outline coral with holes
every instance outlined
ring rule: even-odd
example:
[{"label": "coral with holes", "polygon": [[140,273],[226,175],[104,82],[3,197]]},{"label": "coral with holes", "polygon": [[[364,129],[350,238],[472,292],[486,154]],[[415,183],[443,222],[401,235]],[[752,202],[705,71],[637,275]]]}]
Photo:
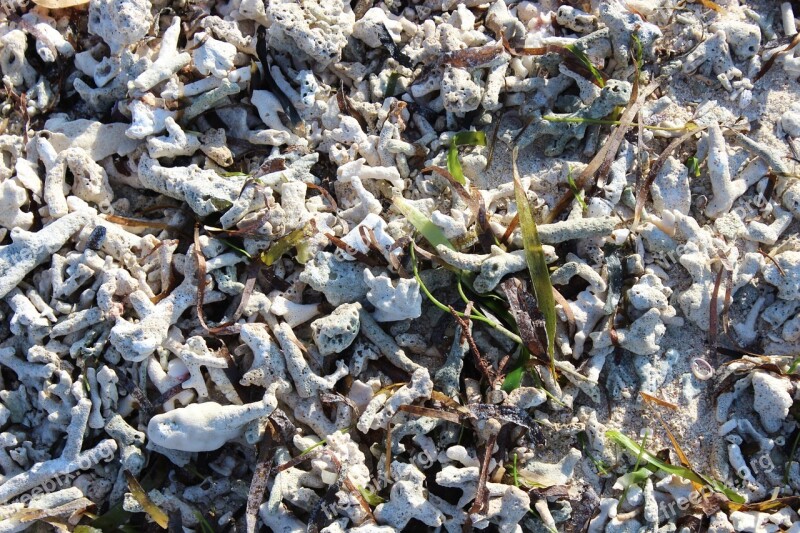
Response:
[{"label": "coral with holes", "polygon": [[596,99],[589,105],[572,113],[537,116],[529,126],[523,130],[519,137],[519,148],[524,147],[535,142],[542,137],[553,137],[543,153],[548,156],[555,156],[563,153],[570,143],[579,142],[583,139],[590,122],[596,120],[600,120],[611,114],[616,107],[627,104],[630,98],[631,86],[627,81],[609,80]]}]

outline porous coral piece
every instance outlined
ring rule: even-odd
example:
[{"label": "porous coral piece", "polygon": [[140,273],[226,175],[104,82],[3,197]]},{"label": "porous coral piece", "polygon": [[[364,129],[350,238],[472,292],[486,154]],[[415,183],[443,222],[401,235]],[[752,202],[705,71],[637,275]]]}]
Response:
[{"label": "porous coral piece", "polygon": [[440,527],[446,518],[443,513],[428,501],[427,494],[423,486],[425,475],[419,470],[415,466],[394,461],[391,466],[392,477],[395,481],[392,487],[389,501],[378,505],[374,512],[376,519],[381,522],[401,531],[413,518],[431,527]]},{"label": "porous coral piece", "polygon": [[215,402],[196,403],[157,415],[150,419],[147,429],[147,435],[151,442],[166,449],[190,452],[212,451],[220,448],[226,443],[239,437],[243,434],[245,426],[251,421],[271,414],[277,406],[276,391],[282,384],[276,383],[267,388],[263,400],[243,405],[221,405]]},{"label": "porous coral piece", "polygon": [[72,473],[79,469],[87,469],[103,460],[111,459],[117,450],[117,446],[113,439],[105,439],[97,443],[95,447],[81,452],[91,408],[91,401],[82,397],[70,411],[71,418],[66,429],[67,437],[61,456],[56,459],[52,459],[34,464],[28,471],[17,474],[4,482],[0,487],[0,504],[20,494],[37,486],[42,486],[46,482],[58,476]]},{"label": "porous coral piece", "polygon": [[673,306],[669,304],[669,299],[672,294],[672,290],[664,286],[660,278],[653,274],[646,274],[638,280],[636,284],[627,291],[628,300],[635,309],[639,311],[646,311],[652,309],[657,309],[660,313],[662,320],[666,323],[673,323],[677,325],[682,325],[682,319],[676,317],[677,312]]},{"label": "porous coral piece", "polygon": [[229,208],[239,196],[244,184],[244,177],[237,176],[223,177],[213,170],[204,170],[195,165],[191,165],[187,167],[163,167],[154,159],[144,155],[140,159],[138,168],[139,179],[144,187],[173,198],[186,202],[198,216],[204,216]]},{"label": "porous coral piece", "polygon": [[398,410],[401,405],[411,404],[414,400],[430,398],[433,388],[433,384],[427,369],[420,367],[413,372],[410,383],[400,388],[388,397],[386,393],[375,396],[370,402],[359,419],[357,426],[359,430],[365,433],[371,429],[386,428],[388,423]]},{"label": "porous coral piece", "polygon": [[134,100],[128,104],[128,109],[131,114],[131,124],[126,131],[126,135],[133,139],[143,139],[151,135],[161,133],[166,127],[166,122],[168,118],[175,118],[177,115],[174,111],[152,106],[142,100]]},{"label": "porous coral piece", "polygon": [[712,122],[708,131],[708,172],[714,194],[713,198],[708,204],[705,211],[706,215],[712,218],[730,211],[735,200],[747,190],[747,183],[742,179],[732,180],[727,147],[720,128],[716,122]]},{"label": "porous coral piece", "polygon": [[346,303],[352,303],[362,299],[367,295],[368,287],[364,281],[363,267],[356,263],[337,260],[333,253],[320,251],[306,264],[306,268],[302,271],[299,277],[300,281],[308,284],[315,290],[322,292],[330,303],[337,306]]},{"label": "porous coral piece", "polygon": [[129,301],[139,318],[138,323],[119,316],[110,332],[109,340],[112,344],[126,360],[134,362],[142,361],[157,349],[166,340],[170,326],[176,323],[178,318],[186,309],[195,303],[197,295],[197,282],[194,278],[196,270],[196,263],[191,255],[193,251],[193,245],[189,250],[188,259],[184,259],[184,281],[166,297],[154,305],[145,292],[137,290],[129,295]]},{"label": "porous coral piece", "polygon": [[364,281],[369,288],[366,298],[375,308],[373,315],[376,321],[382,322],[403,320],[417,318],[421,315],[421,309],[422,299],[418,282],[414,279],[407,279],[401,278],[394,282],[385,274],[374,276],[368,269],[364,269]]},{"label": "porous coral piece", "polygon": [[270,21],[268,32],[270,46],[291,53],[302,52],[323,68],[332,62],[341,60],[341,52],[347,43],[347,39],[352,32],[355,17],[348,3],[341,0],[324,1],[314,0],[300,4],[290,1],[270,2],[265,13]]},{"label": "porous coral piece", "polygon": [[34,214],[20,209],[29,203],[28,193],[25,188],[21,187],[15,180],[8,179],[0,183],[0,226],[9,229],[19,228],[23,230],[29,230],[34,220]]},{"label": "porous coral piece", "polygon": [[[472,254],[461,254],[450,249],[445,246],[441,245],[436,248],[443,260],[454,266],[467,270],[480,272],[473,284],[476,290],[482,293],[494,290],[503,278],[508,274],[519,272],[527,268],[523,251],[516,251],[509,253],[496,246],[492,246],[490,254],[486,255]],[[555,261],[556,257],[554,247],[547,245],[542,246],[548,263]]]},{"label": "porous coral piece", "polygon": [[397,344],[393,338],[382,329],[369,312],[362,308],[359,303],[359,314],[361,326],[361,331],[379,350],[392,364],[405,371],[411,373],[422,367],[418,364],[411,360]]},{"label": "porous coral piece", "polygon": [[329,376],[323,377],[312,372],[300,348],[300,342],[289,325],[285,323],[279,323],[271,328],[283,351],[287,369],[295,385],[298,395],[303,398],[316,397],[320,391],[332,390],[337,381],[349,373],[346,364],[342,361],[336,361],[336,370]]},{"label": "porous coral piece", "polygon": [[[554,271],[551,275],[551,283],[555,285],[565,285],[569,284],[573,277],[578,276],[588,282],[596,293],[603,293],[606,289],[606,282],[589,264],[576,260],[571,260]],[[578,259],[573,256],[573,259]]]},{"label": "porous coral piece", "polygon": [[[522,476],[530,482],[536,483],[542,486],[546,486],[563,485],[569,482],[575,467],[582,456],[581,452],[575,448],[571,448],[567,454],[557,463],[546,463],[536,460],[532,457],[526,458],[521,466]],[[527,455],[532,455],[529,451]]]},{"label": "porous coral piece", "polygon": [[559,25],[566,27],[577,33],[588,33],[597,29],[598,22],[596,17],[577,8],[567,5],[561,5],[556,12],[556,20]]},{"label": "porous coral piece", "polygon": [[22,281],[27,274],[37,266],[45,262],[91,219],[91,214],[84,211],[77,211],[66,215],[44,227],[33,234],[18,228],[12,229],[11,234],[14,243],[0,247],[0,298],[5,296]]},{"label": "porous coral piece", "polygon": [[441,88],[443,99],[444,108],[448,111],[454,113],[461,114],[476,110],[480,105],[482,97],[482,91],[480,86],[473,79],[472,75],[468,70],[448,65],[446,66],[442,77]]},{"label": "porous coral piece", "polygon": [[108,213],[112,211],[111,205],[113,195],[105,170],[92,159],[86,151],[80,148],[68,148],[59,154],[57,158],[48,165],[43,192],[43,196],[48,205],[49,212],[52,217],[59,217],[68,213],[67,201],[64,194],[67,170],[71,171],[74,180],[71,189],[74,195],[87,202],[96,204],[101,212]]},{"label": "porous coral piece", "polygon": [[600,119],[610,114],[615,107],[627,104],[630,98],[631,86],[629,82],[617,80],[609,80],[597,98],[588,106],[572,113],[560,114],[552,114],[553,119],[549,120],[539,116],[519,135],[519,148],[525,147],[543,136],[553,137],[550,143],[544,150],[545,155],[550,156],[560,155],[566,149],[568,144],[574,141],[580,141],[584,138],[589,122]]},{"label": "porous coral piece", "polygon": [[719,30],[703,41],[687,56],[682,68],[684,73],[692,73],[697,72],[706,76],[713,74],[723,87],[729,92],[733,90],[732,80],[742,77],[742,71],[734,65],[724,31]]},{"label": "porous coral piece", "polygon": [[[497,525],[500,532],[521,532],[520,522],[530,507],[530,499],[527,494],[518,487],[497,483],[487,482],[485,487],[487,491],[487,505],[481,512],[470,515],[473,526],[477,529],[484,529],[492,523]],[[458,507],[462,508],[475,498],[477,491],[480,473],[479,467],[474,465],[459,468],[449,464],[436,474],[436,483],[442,486],[460,489],[463,493],[458,503]]]},{"label": "porous coral piece", "polygon": [[89,7],[88,27],[90,32],[101,37],[108,45],[112,54],[117,55],[126,48],[139,42],[144,38],[153,22],[154,18],[151,10],[152,6],[149,0],[91,0]]},{"label": "porous coral piece", "polygon": [[3,74],[14,87],[30,87],[36,82],[37,76],[37,72],[24,56],[27,48],[27,35],[21,30],[17,29],[13,29],[0,37],[0,68]]},{"label": "porous coral piece", "polygon": [[779,253],[774,256],[774,261],[767,261],[762,268],[762,272],[766,281],[777,288],[778,292],[778,297],[787,300],[796,300],[800,299],[800,252],[790,250]]},{"label": "porous coral piece", "polygon": [[229,366],[225,359],[211,352],[201,336],[193,336],[186,340],[185,345],[178,352],[179,356],[186,366],[190,376],[181,384],[184,389],[194,388],[199,399],[205,399],[209,395],[204,376],[201,371],[201,366],[206,367],[212,381],[218,384],[221,389],[231,385],[223,371]]},{"label": "porous coral piece", "polygon": [[173,157],[193,155],[202,146],[197,136],[192,133],[185,133],[172,117],[165,118],[165,127],[168,135],[155,137],[152,136],[147,139],[147,145],[149,156],[154,159],[165,157]]},{"label": "porous coral piece", "polygon": [[608,29],[608,34],[612,44],[613,56],[618,66],[624,67],[628,65],[632,56],[631,51],[635,49],[636,42],[640,43],[641,49],[648,57],[652,57],[656,41],[662,37],[662,33],[658,26],[643,20],[640,15],[627,9],[624,3],[618,0],[610,0],[599,4],[599,17]]},{"label": "porous coral piece", "polygon": [[223,167],[227,167],[233,164],[234,158],[230,149],[227,145],[227,140],[224,128],[211,128],[200,138],[201,144],[201,150],[213,161],[217,164]]},{"label": "porous coral piece", "polygon": [[[577,218],[572,218],[564,221],[539,225],[538,229],[540,239],[543,243],[550,244],[557,244],[566,241],[608,236],[617,224],[618,220],[613,217],[607,216],[597,216],[599,217]],[[515,233],[514,237],[516,241],[519,234]]]},{"label": "porous coral piece", "polygon": [[316,320],[311,324],[312,336],[322,356],[335,353],[339,353],[352,344],[358,334],[360,326],[359,311],[359,306],[355,304],[341,304],[330,315]]},{"label": "porous coral piece", "polygon": [[792,385],[787,379],[774,376],[765,372],[758,371],[753,373],[752,383],[754,394],[753,409],[759,414],[762,425],[767,432],[774,433],[780,430],[793,402],[791,393]]},{"label": "porous coral piece", "polygon": [[194,49],[192,57],[195,68],[203,75],[212,75],[218,78],[223,78],[233,69],[234,63],[234,58],[237,52],[236,47],[229,43],[215,39],[206,33],[201,32],[195,35],[195,39],[203,43]]},{"label": "porous coral piece", "polygon": [[[647,355],[657,352],[660,348],[659,343],[666,332],[666,328],[657,309],[651,309],[633,322],[629,328],[622,328],[616,329],[617,344],[627,350],[640,355]],[[610,347],[614,345],[609,331],[590,334],[594,343],[593,350]]]},{"label": "porous coral piece", "polygon": [[163,33],[157,58],[149,68],[134,79],[131,86],[140,91],[147,91],[162,82],[167,80],[181,69],[191,62],[192,57],[189,53],[177,51],[180,34],[180,17],[173,17],[172,23]]},{"label": "porous coral piece", "polygon": [[670,156],[659,171],[653,183],[652,195],[655,209],[659,212],[666,210],[675,210],[688,215],[691,203],[691,194],[689,186],[688,169],[677,159]]},{"label": "porous coral piece", "polygon": [[372,48],[380,48],[384,46],[380,38],[385,28],[389,35],[396,43],[400,41],[403,23],[386,13],[381,7],[372,7],[365,12],[362,17],[354,22],[352,36],[364,42],[368,46]]}]

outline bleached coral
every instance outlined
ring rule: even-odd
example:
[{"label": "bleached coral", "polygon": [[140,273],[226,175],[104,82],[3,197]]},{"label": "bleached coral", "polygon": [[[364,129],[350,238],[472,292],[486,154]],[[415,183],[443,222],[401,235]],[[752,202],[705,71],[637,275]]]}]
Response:
[{"label": "bleached coral", "polygon": [[109,46],[112,54],[118,54],[124,49],[141,41],[145,36],[154,20],[151,9],[151,3],[147,0],[91,0],[89,8],[88,27],[90,32],[103,38]]},{"label": "bleached coral", "polygon": [[394,321],[417,318],[421,315],[422,296],[417,281],[413,279],[400,279],[394,282],[386,275],[374,276],[369,270],[364,269],[364,282],[369,288],[365,298],[375,307],[374,317],[378,322]]},{"label": "bleached coral", "polygon": [[300,5],[293,2],[271,2],[267,8],[266,14],[271,23],[268,30],[270,46],[291,53],[301,52],[323,67],[340,59],[342,50],[345,46],[352,29],[355,18],[349,4],[339,0],[334,0],[329,2],[314,1]]},{"label": "bleached coral", "polygon": [[154,416],[148,424],[147,433],[149,439],[156,445],[173,450],[192,452],[216,450],[229,441],[241,436],[247,423],[272,413],[277,406],[275,392],[281,384],[273,384],[267,390],[263,400],[240,406],[234,405],[221,405],[215,402],[195,403]]}]

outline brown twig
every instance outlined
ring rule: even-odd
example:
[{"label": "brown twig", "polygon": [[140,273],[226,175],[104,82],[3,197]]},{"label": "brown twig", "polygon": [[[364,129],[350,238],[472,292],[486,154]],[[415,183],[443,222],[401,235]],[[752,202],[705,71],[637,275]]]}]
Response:
[{"label": "brown twig", "polygon": [[488,501],[488,492],[486,484],[488,479],[489,471],[489,467],[493,453],[493,449],[497,440],[497,434],[491,434],[487,440],[485,447],[484,455],[481,467],[475,498],[473,504],[469,510],[469,516],[483,513],[487,507]]},{"label": "brown twig", "polygon": [[[476,364],[478,368],[490,384],[494,384],[497,376],[494,371],[481,355],[479,350],[470,332],[470,328],[469,319],[461,317],[452,306],[448,306],[450,312],[461,328],[461,336],[466,339],[474,356]],[[469,305],[464,314],[469,314],[471,305]]]}]

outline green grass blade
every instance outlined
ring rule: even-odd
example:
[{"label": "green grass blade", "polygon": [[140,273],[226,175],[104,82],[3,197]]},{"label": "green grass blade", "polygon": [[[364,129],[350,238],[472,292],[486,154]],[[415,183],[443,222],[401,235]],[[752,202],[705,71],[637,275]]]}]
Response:
[{"label": "green grass blade", "polygon": [[458,156],[458,151],[454,142],[451,142],[447,156],[447,164],[448,170],[453,177],[455,181],[462,185],[466,185],[466,182]]},{"label": "green grass blade", "polygon": [[574,197],[581,207],[583,211],[586,211],[588,207],[583,197],[583,191],[579,190],[575,182],[570,169],[569,169],[567,177],[568,184],[573,193]]},{"label": "green grass blade", "polygon": [[564,47],[571,52],[580,62],[585,68],[587,68],[595,79],[597,83],[601,88],[605,86],[605,80],[600,72],[591,61],[586,53],[580,48],[574,45],[568,45]]},{"label": "green grass blade", "polygon": [[253,257],[244,249],[238,246],[227,240],[217,236],[217,239],[228,247],[244,255],[250,259]]},{"label": "green grass blade", "polygon": [[524,349],[520,358],[519,366],[509,372],[504,379],[501,387],[503,391],[510,392],[521,386],[521,382],[525,371],[525,364],[529,358],[528,352]]},{"label": "green grass blade", "polygon": [[466,145],[477,146],[477,145],[486,146],[486,137],[484,132],[480,131],[463,131],[454,135],[451,140],[447,156],[447,164],[448,170],[455,180],[462,185],[465,185],[466,183],[460,163],[458,155],[458,146]]},{"label": "green grass blade", "polygon": [[551,372],[555,378],[555,349],[556,319],[555,299],[545,256],[538,232],[528,200],[519,177],[517,166],[517,160],[518,148],[515,146],[512,152],[512,166],[515,189],[515,194],[519,216],[519,223],[522,236],[526,260],[538,306],[545,320],[545,329],[547,337],[547,350],[550,361]]},{"label": "green grass blade", "polygon": [[631,439],[617,430],[608,430],[605,435],[626,449],[633,454],[637,454],[640,458],[652,466],[670,474],[673,474],[701,485],[710,487],[715,491],[722,493],[732,501],[736,503],[745,503],[744,498],[739,494],[718,481],[703,476],[692,470],[684,466],[668,464],[640,446],[640,444]]},{"label": "green grass blade", "polygon": [[439,245],[443,245],[455,251],[455,246],[447,239],[442,230],[431,221],[429,217],[425,215],[405,199],[399,195],[394,197],[392,201],[395,208],[403,214],[407,219],[428,241],[434,248]]}]

